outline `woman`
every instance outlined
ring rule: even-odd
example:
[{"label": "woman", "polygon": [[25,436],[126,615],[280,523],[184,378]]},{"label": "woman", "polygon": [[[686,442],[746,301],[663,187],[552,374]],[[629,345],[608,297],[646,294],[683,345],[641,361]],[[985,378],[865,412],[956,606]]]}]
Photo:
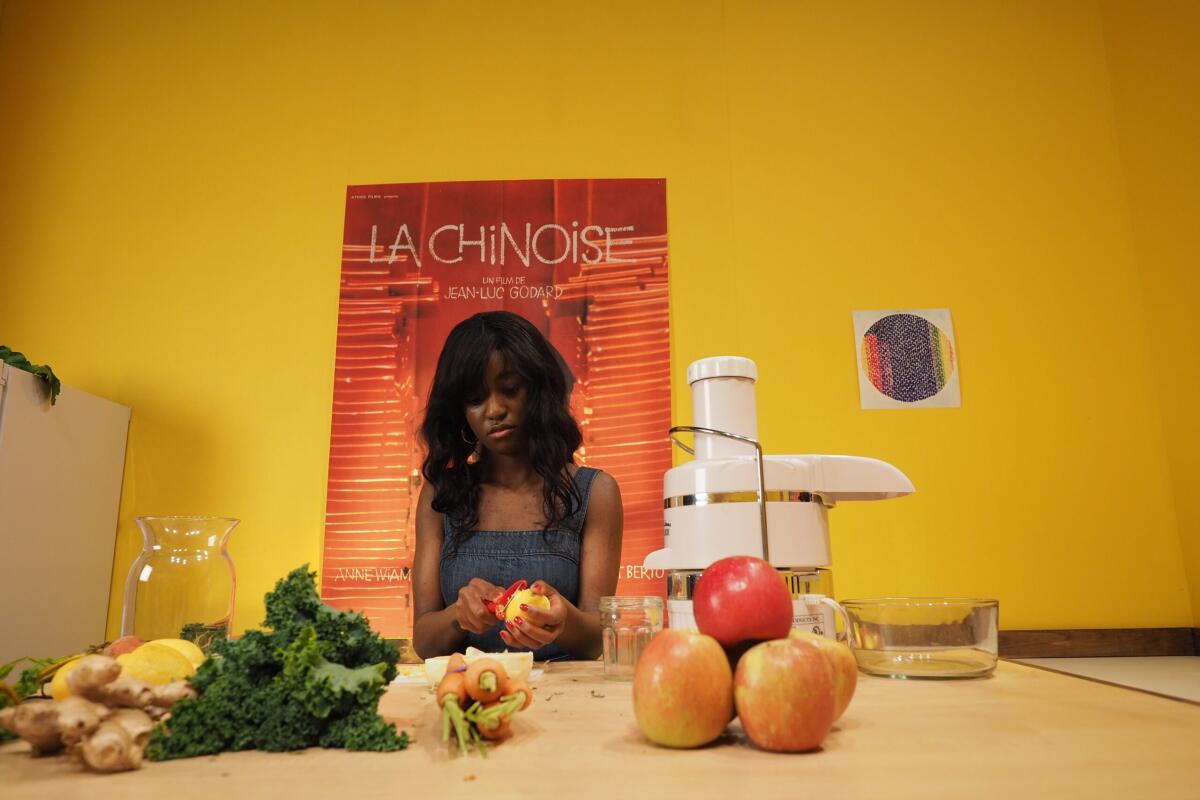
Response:
[{"label": "woman", "polygon": [[[534,650],[536,659],[599,657],[601,646],[598,600],[615,592],[622,535],[622,510],[618,484],[606,473],[575,465],[573,455],[583,438],[569,411],[570,374],[558,353],[530,322],[510,312],[485,312],[460,322],[450,333],[439,358],[421,431],[429,452],[422,466],[423,483],[418,502],[416,551],[414,561],[414,649],[426,659],[472,646],[491,652],[512,648]],[[519,615],[506,630],[485,604],[518,579],[549,600],[548,610],[522,604]]]}]

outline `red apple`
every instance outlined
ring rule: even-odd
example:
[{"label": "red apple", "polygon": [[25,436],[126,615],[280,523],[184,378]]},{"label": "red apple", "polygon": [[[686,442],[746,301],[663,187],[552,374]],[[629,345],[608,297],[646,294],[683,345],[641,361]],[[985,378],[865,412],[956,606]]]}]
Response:
[{"label": "red apple", "polygon": [[812,632],[793,629],[789,634],[790,639],[809,642],[818,648],[828,660],[833,670],[836,705],[835,721],[840,718],[850,703],[856,689],[858,669],[856,659],[850,647],[846,644]]},{"label": "red apple", "polygon": [[708,567],[697,582],[693,595],[693,606],[696,623],[700,631],[717,639],[722,645],[729,646],[749,640],[770,640],[785,638],[792,626],[793,608],[791,595],[781,576],[768,562],[753,557],[739,556],[718,560]]},{"label": "red apple", "polygon": [[826,658],[816,646],[801,640],[783,639],[760,644],[747,652],[739,662],[734,681],[734,690],[737,712],[744,730],[753,742],[765,750],[785,752],[802,752],[817,748],[830,730],[835,718],[836,705],[833,670]]},{"label": "red apple", "polygon": [[114,640],[104,647],[102,651],[103,655],[115,658],[120,655],[131,652],[141,646],[145,642],[135,635],[127,635]]},{"label": "red apple", "polygon": [[731,720],[733,704],[732,673],[722,647],[711,637],[688,630],[668,629],[657,634],[643,650],[636,664],[633,685],[633,700],[635,716],[642,731],[652,742],[670,747],[687,748],[702,746],[718,738]]}]

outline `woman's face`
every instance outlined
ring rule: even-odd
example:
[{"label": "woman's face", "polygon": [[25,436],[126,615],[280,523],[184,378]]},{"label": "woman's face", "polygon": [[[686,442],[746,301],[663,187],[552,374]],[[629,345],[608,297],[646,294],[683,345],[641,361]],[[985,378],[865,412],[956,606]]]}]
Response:
[{"label": "woman's face", "polygon": [[484,382],[477,396],[469,398],[464,411],[468,424],[476,438],[491,452],[507,455],[518,452],[523,446],[523,433],[521,429],[527,397],[527,389],[524,379],[516,372],[508,368],[502,353],[492,352],[484,377]]}]

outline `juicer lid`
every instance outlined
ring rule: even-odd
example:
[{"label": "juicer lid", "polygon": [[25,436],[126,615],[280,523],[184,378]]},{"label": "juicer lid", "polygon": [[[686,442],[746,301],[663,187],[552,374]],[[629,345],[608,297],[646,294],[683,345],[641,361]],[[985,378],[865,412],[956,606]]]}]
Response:
[{"label": "juicer lid", "polygon": [[[839,455],[766,455],[763,460],[765,482],[769,501],[789,500],[793,495],[815,494],[823,503],[892,499],[912,494],[916,491],[908,477],[893,465],[875,458]],[[755,498],[757,482],[757,464],[754,455],[729,458],[688,461],[667,471],[664,476],[664,500],[677,505],[688,505],[686,498],[702,494],[736,495],[737,499],[749,502]]]},{"label": "juicer lid", "polygon": [[688,366],[686,374],[688,384],[691,385],[702,380],[727,377],[748,379],[752,381],[757,381],[757,368],[755,362],[748,358],[736,356],[716,356],[701,359],[693,362]]}]

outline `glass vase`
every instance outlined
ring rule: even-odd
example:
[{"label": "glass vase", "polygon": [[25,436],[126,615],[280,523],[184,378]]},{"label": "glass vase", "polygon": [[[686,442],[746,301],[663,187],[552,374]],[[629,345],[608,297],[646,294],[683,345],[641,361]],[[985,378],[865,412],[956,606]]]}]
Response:
[{"label": "glass vase", "polygon": [[162,638],[186,638],[203,642],[216,637],[227,637],[230,632],[235,599],[236,580],[234,565],[227,551],[228,540],[239,519],[208,516],[142,516],[134,518],[144,538],[142,551],[131,567],[126,580],[121,629],[122,636],[134,635],[145,641]]}]

